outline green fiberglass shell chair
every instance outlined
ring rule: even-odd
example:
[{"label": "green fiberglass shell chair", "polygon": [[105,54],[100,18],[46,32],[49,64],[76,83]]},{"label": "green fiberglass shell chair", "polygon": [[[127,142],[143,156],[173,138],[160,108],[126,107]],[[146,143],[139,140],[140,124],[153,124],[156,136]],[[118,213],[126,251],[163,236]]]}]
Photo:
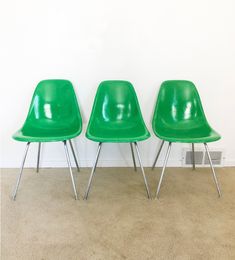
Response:
[{"label": "green fiberglass shell chair", "polygon": [[135,169],[136,170],[135,158],[133,148],[133,144],[135,145],[136,151],[142,172],[148,197],[150,198],[150,194],[148,185],[140,157],[139,150],[137,143],[139,141],[145,140],[151,136],[145,125],[142,116],[137,97],[134,89],[131,83],[127,81],[115,80],[103,81],[99,86],[96,94],[89,122],[86,133],[86,137],[89,139],[99,143],[95,162],[90,177],[84,199],[88,199],[88,194],[90,189],[93,176],[94,175],[100,152],[102,143],[130,143],[131,151]]},{"label": "green fiberglass shell chair", "polygon": [[161,185],[171,148],[172,142],[192,143],[192,157],[193,169],[195,169],[194,148],[194,143],[203,143],[206,150],[219,196],[221,196],[219,185],[217,179],[212,163],[208,148],[207,143],[216,141],[220,139],[220,135],[211,128],[206,119],[198,92],[195,86],[192,82],[184,80],[170,80],[162,83],[159,92],[153,116],[152,125],[153,130],[156,136],[162,140],[155,160],[152,167],[153,170],[165,141],[169,143],[159,183],[157,189],[156,197],[158,197]]},{"label": "green fiberglass shell chair", "polygon": [[71,140],[80,134],[82,130],[82,121],[75,93],[71,81],[55,79],[57,80],[42,80],[37,86],[33,95],[28,114],[23,127],[13,135],[13,139],[18,141],[27,142],[27,144],[21,168],[14,192],[13,193],[13,199],[15,199],[21,178],[25,161],[30,143],[34,142],[38,142],[37,173],[39,170],[39,164],[41,147],[41,143],[46,142],[54,142],[61,141],[64,143],[64,147],[73,187],[76,200],[78,197],[71,167],[70,157],[68,152],[67,141],[69,141],[76,165],[79,171],[78,164]]}]

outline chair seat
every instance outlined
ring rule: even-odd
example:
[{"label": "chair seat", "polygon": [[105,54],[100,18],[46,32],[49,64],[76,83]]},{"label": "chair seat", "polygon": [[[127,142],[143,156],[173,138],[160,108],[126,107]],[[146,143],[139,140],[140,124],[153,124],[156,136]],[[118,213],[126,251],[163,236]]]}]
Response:
[{"label": "chair seat", "polygon": [[82,127],[81,126],[76,129],[70,129],[69,127],[61,129],[48,129],[36,128],[36,127],[25,130],[22,128],[15,133],[12,137],[16,140],[18,141],[29,142],[51,142],[67,140],[74,138],[80,134],[82,129]]},{"label": "chair seat", "polygon": [[89,127],[89,128],[86,133],[86,137],[91,140],[98,142],[136,142],[148,139],[150,137],[150,133],[142,122],[127,122],[119,121],[121,122],[116,121],[118,122],[110,122],[106,123],[102,122],[102,123],[97,122]]},{"label": "chair seat", "polygon": [[208,126],[201,126],[193,128],[173,128],[171,125],[171,128],[158,128],[154,131],[157,136],[161,139],[170,142],[194,143],[206,143],[216,141],[220,139],[221,137],[217,132]]}]

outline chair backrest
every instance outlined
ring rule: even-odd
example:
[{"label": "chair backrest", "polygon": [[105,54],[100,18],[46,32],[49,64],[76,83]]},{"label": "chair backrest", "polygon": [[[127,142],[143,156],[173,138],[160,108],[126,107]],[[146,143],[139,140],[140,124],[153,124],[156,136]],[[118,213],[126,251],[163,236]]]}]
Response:
[{"label": "chair backrest", "polygon": [[203,124],[207,121],[204,113],[199,95],[195,86],[192,82],[184,80],[169,80],[162,83],[159,91],[154,113],[152,124],[153,128],[164,125],[169,127],[179,125],[179,126],[184,124],[189,125],[193,122],[197,124]]},{"label": "chair backrest", "polygon": [[24,126],[33,125],[37,127],[45,127],[49,129],[53,128],[57,129],[64,128],[67,124],[67,127],[81,127],[82,121],[81,116],[76,97],[71,81],[65,80],[56,79],[54,80],[44,80],[39,83],[36,88],[34,92],[29,110]]},{"label": "chair backrest", "polygon": [[105,122],[111,122],[126,121],[138,118],[142,120],[142,117],[137,97],[134,89],[131,83],[127,81],[115,80],[111,80],[109,81],[105,81],[101,82],[98,88],[95,98],[90,119],[90,121],[94,120],[94,119]]}]

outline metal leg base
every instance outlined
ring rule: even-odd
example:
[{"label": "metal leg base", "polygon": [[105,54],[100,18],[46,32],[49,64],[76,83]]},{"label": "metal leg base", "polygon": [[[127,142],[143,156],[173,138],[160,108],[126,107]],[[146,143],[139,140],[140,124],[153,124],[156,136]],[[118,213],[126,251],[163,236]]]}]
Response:
[{"label": "metal leg base", "polygon": [[23,171],[24,166],[28,151],[30,143],[29,141],[26,146],[25,152],[24,154],[22,163],[19,175],[18,176],[18,177],[14,191],[12,195],[12,199],[15,200],[17,195],[17,193],[21,179]]},{"label": "metal leg base", "polygon": [[70,139],[69,142],[71,149],[74,159],[77,169],[77,171],[81,171],[80,170],[76,156],[72,143],[72,142]]},{"label": "metal leg base", "polygon": [[195,156],[194,143],[192,143],[192,160],[193,170],[195,170]]},{"label": "metal leg base", "polygon": [[146,189],[147,195],[148,198],[151,199],[151,195],[149,189],[148,183],[145,175],[144,168],[143,168],[141,160],[138,146],[136,142],[135,143],[134,142],[138,158],[142,173]]},{"label": "metal leg base", "polygon": [[65,152],[68,165],[70,173],[72,184],[74,192],[75,198],[76,201],[78,198],[76,187],[74,180],[73,174],[72,171],[71,162],[69,156],[67,145],[67,142],[65,141],[63,141],[64,145]]},{"label": "metal leg base", "polygon": [[159,198],[159,194],[163,178],[165,171],[165,170],[169,156],[171,148],[172,143],[170,141],[169,143],[166,155],[164,162],[164,163],[161,174],[158,186],[157,188],[156,197]]},{"label": "metal leg base", "polygon": [[220,197],[222,196],[222,195],[219,185],[215,171],[212,163],[211,156],[210,156],[208,147],[207,143],[204,143],[205,148],[208,156],[211,168],[213,175],[214,182],[215,182],[219,198]]},{"label": "metal leg base", "polygon": [[162,140],[160,146],[160,147],[157,154],[154,162],[152,167],[152,171],[154,169],[157,161],[162,149],[164,142],[164,140]]},{"label": "metal leg base", "polygon": [[84,196],[84,200],[87,200],[88,198],[89,193],[91,186],[92,181],[96,168],[98,161],[99,156],[102,144],[101,141],[98,146],[96,157],[94,165],[92,169],[92,171],[90,175],[86,192]]},{"label": "metal leg base", "polygon": [[39,142],[38,145],[38,151],[37,162],[37,166],[36,171],[38,174],[39,170],[40,159],[41,147],[41,142]]},{"label": "metal leg base", "polygon": [[137,171],[136,163],[135,158],[133,147],[132,143],[130,143],[131,150],[132,156],[134,167],[134,171]]}]

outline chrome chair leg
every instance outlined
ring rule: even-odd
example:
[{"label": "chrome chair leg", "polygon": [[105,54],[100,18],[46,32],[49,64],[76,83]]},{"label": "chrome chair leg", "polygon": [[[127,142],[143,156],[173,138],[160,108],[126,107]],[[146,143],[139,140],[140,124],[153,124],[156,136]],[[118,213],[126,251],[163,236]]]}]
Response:
[{"label": "chrome chair leg", "polygon": [[159,156],[163,146],[164,142],[164,140],[162,140],[160,146],[160,148],[159,149],[156,157],[152,167],[152,171],[154,169]]},{"label": "chrome chair leg", "polygon": [[143,168],[141,160],[138,146],[136,142],[135,143],[134,142],[138,158],[142,173],[144,180],[145,185],[147,193],[147,196],[150,200],[151,198],[151,197],[147,181],[144,170],[144,168]]},{"label": "chrome chair leg", "polygon": [[69,156],[68,150],[67,143],[66,141],[63,141],[64,145],[65,152],[68,165],[70,173],[72,184],[74,192],[75,198],[76,201],[78,198],[76,187],[74,180],[73,174],[72,171],[71,162]]},{"label": "chrome chair leg", "polygon": [[77,169],[77,171],[81,171],[80,170],[76,156],[72,143],[72,142],[70,139],[69,142],[71,149],[74,159]]},{"label": "chrome chair leg", "polygon": [[192,162],[193,170],[195,170],[195,154],[194,143],[192,143]]},{"label": "chrome chair leg", "polygon": [[21,179],[24,166],[24,165],[28,151],[30,143],[29,141],[26,146],[25,152],[24,154],[22,163],[19,175],[18,176],[18,177],[14,191],[12,195],[12,199],[15,200],[16,198],[17,193]]},{"label": "chrome chair leg", "polygon": [[130,143],[131,150],[132,156],[134,167],[134,171],[137,171],[136,163],[135,158],[133,147],[132,143]]},{"label": "chrome chair leg", "polygon": [[101,141],[98,146],[97,153],[94,165],[92,169],[88,183],[87,189],[84,197],[84,200],[87,200],[88,199],[88,195],[90,190],[92,181],[96,168],[98,161],[99,156],[102,144]]},{"label": "chrome chair leg", "polygon": [[211,156],[210,156],[208,147],[207,143],[204,143],[205,148],[207,153],[211,168],[213,174],[214,182],[215,182],[218,194],[219,198],[220,197],[222,196],[218,182],[214,168],[212,163]]},{"label": "chrome chair leg", "polygon": [[41,146],[41,142],[39,142],[38,145],[38,152],[37,161],[37,165],[36,172],[39,172],[39,166],[40,160]]},{"label": "chrome chair leg", "polygon": [[169,156],[171,148],[172,143],[170,141],[169,143],[166,155],[163,166],[160,178],[159,183],[157,188],[156,197],[159,198],[159,194],[161,185],[163,178],[165,170]]}]

